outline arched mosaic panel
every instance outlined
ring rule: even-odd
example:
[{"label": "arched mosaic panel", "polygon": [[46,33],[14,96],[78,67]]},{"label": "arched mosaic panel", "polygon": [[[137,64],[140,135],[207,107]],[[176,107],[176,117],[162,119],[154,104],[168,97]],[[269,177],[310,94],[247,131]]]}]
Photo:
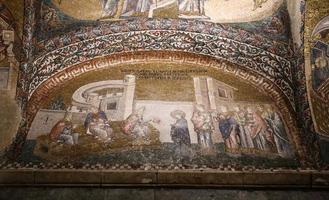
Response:
[{"label": "arched mosaic panel", "polygon": [[[75,65],[55,74],[41,85],[30,98],[27,110],[31,125],[29,132],[27,145],[34,146],[33,154],[28,158],[32,160],[36,156],[49,161],[62,161],[66,159],[82,161],[87,157],[97,160],[118,156],[117,151],[128,151],[126,156],[121,155],[114,161],[107,160],[108,164],[114,164],[132,156],[141,159],[135,163],[139,165],[143,162],[151,162],[155,164],[168,164],[172,162],[182,162],[186,164],[199,164],[212,165],[222,163],[230,163],[241,164],[251,158],[254,165],[262,165],[261,159],[266,159],[272,164],[278,162],[283,166],[292,166],[297,165],[292,148],[296,149],[299,160],[303,160],[303,149],[300,145],[295,122],[290,114],[291,110],[286,105],[285,98],[278,88],[268,80],[251,72],[248,68],[242,67],[205,56],[165,51],[148,52],[116,54]],[[97,96],[96,107],[106,120],[110,120],[108,132],[97,131],[88,124],[90,110],[95,102],[89,104],[92,97],[88,94]],[[62,139],[55,137],[49,140],[49,136],[54,135],[62,119],[67,120],[69,115],[73,117],[71,122],[75,124],[74,133],[77,139]],[[270,131],[269,124],[272,119],[265,116],[275,112],[278,120],[272,130],[278,132],[268,132],[268,136],[273,137],[273,143],[266,142],[269,138],[259,143],[251,134],[252,130],[258,133],[252,124],[256,123],[256,127],[261,127],[260,122],[264,123],[263,131]],[[197,127],[196,109],[202,109],[205,116],[209,116],[209,132],[202,139],[202,134]],[[241,119],[247,120],[244,125],[236,126],[236,135],[227,139],[224,133],[226,129],[228,135],[234,135],[231,129],[224,124],[233,122],[240,111]],[[186,123],[185,131],[176,136],[175,123],[178,127]],[[135,154],[138,148],[140,154],[144,155],[153,152],[153,158],[141,158]],[[254,86],[254,96],[246,95],[251,91],[245,84]],[[215,161],[211,159],[222,154],[226,158]],[[135,124],[137,115],[143,123],[139,125]],[[78,152],[69,150],[71,146],[79,148]],[[283,129],[279,132],[279,123]],[[65,150],[67,156],[61,156]],[[251,117],[248,122],[247,114]]]},{"label": "arched mosaic panel", "polygon": [[[256,87],[271,100],[267,103],[263,101],[259,107],[249,105],[247,100],[243,99],[238,102],[231,101],[235,95],[239,95],[239,89],[209,74],[194,74],[176,75],[180,77],[187,76],[194,92],[193,98],[188,101],[191,105],[200,104],[207,110],[213,107],[213,111],[226,113],[224,119],[229,121],[227,112],[234,113],[242,109],[246,111],[245,115],[249,114],[256,124],[258,119],[259,130],[255,128],[255,136],[262,132],[259,142],[246,139],[242,134],[243,130],[241,122],[234,138],[229,139],[232,129],[225,135],[224,126],[214,125],[214,129],[224,129],[216,131],[224,138],[222,142],[226,150],[238,148],[238,154],[244,153],[242,146],[253,153],[260,151],[276,153],[271,154],[285,159],[287,156],[280,156],[280,152],[288,152],[289,156],[296,153],[298,160],[292,156],[281,162],[295,165],[310,163],[306,155],[307,149],[303,147],[297,122],[296,106],[295,75],[296,69],[291,61],[292,53],[290,44],[284,39],[273,39],[235,26],[218,24],[201,19],[138,18],[124,19],[118,21],[102,22],[95,22],[91,24],[83,24],[69,30],[63,35],[53,35],[49,38],[37,35],[38,30],[33,27],[40,22],[35,20],[33,2],[28,0],[26,24],[24,42],[25,59],[22,66],[21,81],[21,89],[18,94],[24,113],[24,120],[13,145],[12,152],[21,151],[27,138],[32,136],[27,133],[35,131],[34,135],[41,136],[37,132],[40,128],[33,125],[35,120],[42,120],[47,124],[49,120],[57,120],[50,118],[40,118],[40,109],[47,109],[43,107],[42,101],[46,100],[53,89],[57,89],[73,80],[78,80],[81,75],[93,71],[97,71],[121,64],[127,66],[145,62],[150,64],[159,65],[170,63],[174,65],[181,63],[183,68],[188,64],[205,65],[209,68],[216,68],[221,72],[230,74],[234,77]],[[129,83],[130,78],[139,81],[140,77],[135,70],[131,73],[122,73],[117,79],[99,80],[82,84],[67,96],[72,96],[69,114],[73,110],[87,114],[92,113],[87,105],[83,106],[91,98],[85,96],[90,89],[82,90],[93,85],[102,88],[99,84],[103,81],[112,86],[105,88],[105,94],[101,92],[97,97],[111,95],[131,96],[123,84]],[[101,101],[108,103],[97,103],[99,111],[109,110],[106,119],[112,119],[120,124],[105,124],[113,129],[116,125],[118,130],[123,131],[125,122],[139,112],[149,112],[147,106],[142,106],[143,102],[136,103],[132,97],[130,101],[134,103],[121,112],[122,116],[114,113],[116,109],[122,109],[119,102],[113,97]],[[189,126],[187,130],[196,134],[193,142],[199,144],[198,148],[211,143],[209,133],[204,133],[204,138],[193,121],[192,116],[197,106],[187,110],[176,109],[168,115],[175,119],[179,117],[188,121]],[[55,110],[67,109],[67,97],[58,96],[49,100],[48,108],[53,109],[54,113],[59,113],[58,123],[62,123],[65,117]],[[83,134],[90,134],[97,138],[109,137],[110,133],[103,130],[103,135],[98,135],[88,129],[88,116],[80,117],[85,119]],[[208,103],[203,103],[203,94],[199,96],[198,88],[208,88]],[[77,139],[72,136],[68,144],[66,139],[59,139],[59,144],[72,145]],[[271,25],[278,20],[282,22],[282,18],[274,17],[265,23]],[[41,143],[37,143],[38,151],[51,148]],[[216,107],[216,98],[225,100],[222,107]],[[211,121],[223,119],[216,113]],[[273,118],[265,117],[265,107]],[[163,141],[170,141],[175,143],[176,139],[172,138]],[[261,112],[264,116],[258,116],[254,113]],[[121,86],[114,87],[115,83],[120,82]],[[51,135],[52,129],[44,133]],[[151,119],[152,123],[161,120]],[[165,66],[157,70],[166,70]],[[51,124],[52,128],[56,128],[56,124]],[[278,124],[274,125],[274,117]],[[219,88],[211,89],[215,85]],[[168,122],[166,128],[171,127]],[[165,130],[166,134],[172,130]],[[147,124],[144,129],[150,128]],[[291,152],[294,146],[295,153]],[[276,29],[270,30],[277,33]],[[238,128],[238,123],[233,126]],[[172,134],[176,131],[173,127]],[[50,28],[54,24],[48,24]]]}]

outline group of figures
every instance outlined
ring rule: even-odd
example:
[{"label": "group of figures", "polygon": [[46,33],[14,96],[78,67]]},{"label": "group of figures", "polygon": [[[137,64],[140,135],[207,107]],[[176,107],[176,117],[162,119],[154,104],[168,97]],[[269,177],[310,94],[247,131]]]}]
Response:
[{"label": "group of figures", "polygon": [[[92,106],[89,113],[88,113],[84,122],[84,126],[85,134],[92,136],[96,139],[104,143],[110,143],[113,139],[114,131],[110,124],[110,121],[106,115],[107,114],[98,107],[100,106]],[[145,107],[141,107],[141,108],[132,113],[128,118],[121,123],[121,132],[132,137],[135,141],[134,145],[135,144],[145,144],[148,142],[151,131],[150,126],[151,123],[159,123],[155,118],[146,122],[143,118]],[[65,115],[64,119],[59,121],[52,129],[49,135],[51,140],[60,143],[68,145],[73,145],[78,144],[79,133],[74,132],[74,130],[78,125],[73,124],[72,119],[72,114],[69,110]]]},{"label": "group of figures", "polygon": [[[96,138],[105,142],[111,141],[112,137],[113,130],[111,128],[109,124],[109,120],[104,112],[93,106],[87,116],[84,123],[84,127],[87,135],[92,135]],[[67,111],[63,120],[60,120],[52,129],[49,135],[51,140],[60,143],[68,145],[74,145],[78,144],[79,133],[74,132],[74,130],[79,125],[73,124],[72,119],[72,113],[69,111]]]},{"label": "group of figures", "polygon": [[[156,9],[160,9],[167,6],[171,4],[177,4],[179,9],[179,14],[187,16],[205,16],[205,2],[210,0],[100,0],[103,7],[103,16],[106,17],[116,18],[123,17],[133,16],[137,16],[142,13],[148,13],[147,16],[149,17],[153,17],[153,11]],[[261,7],[268,0],[253,0],[254,4],[254,10]]]},{"label": "group of figures", "polygon": [[[285,131],[281,118],[277,112],[274,111],[270,105],[253,107],[251,106],[245,107],[239,106],[235,106],[232,111],[229,111],[227,106],[221,106],[221,111],[219,112],[207,111],[203,105],[196,105],[191,120],[194,127],[194,130],[197,134],[198,143],[202,152],[208,154],[214,152],[214,143],[213,139],[217,133],[220,139],[221,137],[228,152],[249,152],[256,153],[265,152],[278,154],[283,157],[291,157],[293,153]],[[174,111],[172,115],[177,119],[175,124],[172,125],[171,135],[173,142],[179,146],[184,148],[191,145],[191,143],[187,121],[184,112]]]},{"label": "group of figures", "polygon": [[[213,154],[216,150],[215,143],[225,143],[226,151],[236,153],[241,152],[262,153],[269,153],[278,154],[283,157],[291,157],[293,154],[285,129],[280,116],[270,105],[244,106],[238,105],[220,106],[219,111],[210,111],[206,109],[204,105],[195,105],[191,119],[190,119],[197,137],[198,145],[202,154]],[[138,145],[149,144],[151,130],[149,126],[153,123],[155,125],[161,122],[155,119],[145,120],[144,117],[145,107],[140,107],[133,112],[128,118],[121,122],[121,132],[132,137],[134,141],[133,144]],[[98,106],[92,106],[84,122],[84,127],[87,135],[90,135],[102,142],[106,143],[110,143],[114,137],[114,132],[106,115]],[[172,141],[178,149],[179,154],[188,156],[191,152],[191,133],[185,111],[175,110],[169,114],[176,120],[171,124],[170,135]],[[74,130],[77,125],[73,125],[72,120],[72,115],[68,112],[63,120],[59,121],[50,132],[50,136],[51,140],[70,145],[78,144],[79,133],[75,133]],[[213,138],[217,138],[215,142]]]},{"label": "group of figures", "polygon": [[153,17],[153,10],[158,9],[168,6],[172,4],[178,3],[179,11],[185,14],[194,15],[200,15],[204,14],[204,0],[100,0],[103,8],[103,16],[106,17],[117,18],[122,17],[137,16],[141,14],[146,13],[148,17]]},{"label": "group of figures", "polygon": [[252,149],[267,152],[277,153],[283,156],[288,157],[292,155],[292,150],[288,140],[284,125],[283,124],[281,118],[278,113],[274,111],[271,106],[267,106],[247,107],[240,107],[238,106],[234,107],[234,111],[227,111],[227,107],[222,107],[222,112],[218,113],[217,118],[219,129],[225,142],[226,147],[229,149],[235,149],[239,148],[246,149]]}]

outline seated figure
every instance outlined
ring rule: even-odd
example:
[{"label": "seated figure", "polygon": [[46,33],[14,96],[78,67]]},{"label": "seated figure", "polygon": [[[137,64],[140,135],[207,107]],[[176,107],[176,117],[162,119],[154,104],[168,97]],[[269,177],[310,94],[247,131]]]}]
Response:
[{"label": "seated figure", "polygon": [[135,138],[146,137],[148,136],[149,132],[148,122],[145,122],[143,118],[144,110],[145,112],[145,107],[141,107],[141,108],[137,110],[133,113],[123,122],[122,126],[122,130],[125,134],[129,135],[133,135]]},{"label": "seated figure", "polygon": [[72,122],[72,114],[70,113],[66,113],[65,117],[63,119],[56,123],[56,124],[52,129],[49,135],[51,141],[56,141],[60,143],[65,143],[63,144],[71,145],[78,144],[78,140],[79,134],[77,133],[73,133],[73,130],[75,127]]},{"label": "seated figure", "polygon": [[105,113],[98,108],[98,106],[92,106],[91,110],[87,115],[86,119],[85,120],[84,126],[87,131],[86,133],[94,136],[98,139],[102,141],[107,142],[111,141],[113,131],[109,124],[109,122],[107,118]]}]

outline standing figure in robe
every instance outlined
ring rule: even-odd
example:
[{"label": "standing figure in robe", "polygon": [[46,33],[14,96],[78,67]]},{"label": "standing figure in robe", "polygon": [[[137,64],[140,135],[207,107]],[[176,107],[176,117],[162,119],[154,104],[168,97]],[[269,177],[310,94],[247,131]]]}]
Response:
[{"label": "standing figure in robe", "polygon": [[205,110],[204,106],[202,105],[196,105],[194,110],[193,115],[191,120],[194,126],[194,129],[197,134],[198,142],[201,148],[204,152],[208,152],[209,151],[213,148],[212,135],[213,129],[214,131],[213,125],[212,118],[209,112]]},{"label": "standing figure in robe", "polygon": [[176,119],[175,123],[171,125],[171,133],[170,131],[171,138],[175,145],[176,151],[176,153],[180,156],[190,156],[190,150],[191,142],[190,135],[188,127],[188,123],[184,116],[186,116],[185,112],[178,110],[174,110],[176,111],[171,112],[171,116]]},{"label": "standing figure in robe", "polygon": [[95,104],[97,105],[92,105],[91,110],[87,115],[86,120],[85,118],[84,126],[87,131],[86,132],[87,134],[92,135],[96,138],[104,142],[110,142],[112,139],[112,135],[113,131],[109,124],[108,118],[107,117],[105,113],[99,109],[99,104]]},{"label": "standing figure in robe", "polygon": [[204,5],[204,1],[206,0],[179,0],[179,9],[180,13],[187,15],[200,15],[200,16],[205,14]]},{"label": "standing figure in robe", "polygon": [[143,13],[144,12],[148,12],[152,3],[153,3],[153,0],[138,0],[137,2],[136,11],[139,12]]},{"label": "standing figure in robe", "polygon": [[239,146],[240,140],[238,128],[238,125],[235,119],[231,116],[226,116],[222,113],[219,113],[217,117],[219,129],[221,133],[225,143],[226,148],[231,149],[238,149],[240,145]]},{"label": "standing figure in robe", "polygon": [[173,111],[171,115],[176,119],[176,121],[175,123],[171,125],[171,137],[174,143],[177,144],[191,145],[190,135],[189,132],[188,127],[188,123],[186,119],[185,118],[185,114],[183,111],[175,110],[177,111]]},{"label": "standing figure in robe", "polygon": [[265,120],[262,118],[261,113],[257,112],[258,111],[253,111],[253,109],[249,107],[248,110],[248,114],[250,117],[250,123],[251,137],[253,141],[254,145],[254,147],[260,150],[265,151],[271,152],[275,152],[275,145],[274,141],[273,134],[269,128]]},{"label": "standing figure in robe", "polygon": [[274,138],[274,139],[276,146],[277,152],[283,157],[289,157],[293,155],[293,153],[289,142],[287,136],[284,126],[282,122],[281,118],[278,113],[274,111],[269,107],[266,111],[267,112],[267,116],[265,119],[268,124],[269,127],[272,131]]},{"label": "standing figure in robe", "polygon": [[126,0],[101,0],[101,1],[103,8],[103,18],[110,18],[119,19],[121,15],[123,12],[123,8]]},{"label": "standing figure in robe", "polygon": [[234,109],[234,115],[233,113],[234,118],[236,121],[237,125],[238,133],[240,137],[240,143],[241,147],[246,148],[253,148],[253,144],[249,131],[247,127],[247,121],[246,112],[243,107],[239,106],[235,106]]}]

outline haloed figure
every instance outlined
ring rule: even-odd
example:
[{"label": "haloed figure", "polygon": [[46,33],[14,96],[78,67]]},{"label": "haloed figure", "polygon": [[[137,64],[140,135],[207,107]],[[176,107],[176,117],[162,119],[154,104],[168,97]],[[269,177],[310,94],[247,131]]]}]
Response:
[{"label": "haloed figure", "polygon": [[273,134],[269,128],[266,122],[261,115],[261,111],[257,111],[250,107],[249,106],[248,111],[249,115],[251,116],[253,121],[250,125],[251,129],[251,135],[254,145],[255,148],[264,151],[272,152],[275,151],[275,144],[273,136]]},{"label": "haloed figure", "polygon": [[225,115],[221,113],[219,114],[218,115],[218,121],[219,129],[225,142],[225,144],[226,148],[231,149],[238,149],[240,145],[239,144],[238,129],[236,120],[231,116],[225,116]]},{"label": "haloed figure", "polygon": [[176,153],[177,153],[181,156],[190,156],[190,150],[189,148],[191,144],[191,141],[188,127],[188,123],[184,116],[186,116],[185,112],[178,110],[174,110],[176,111],[171,112],[171,116],[176,120],[174,124],[171,124],[171,133],[170,131],[171,138],[175,145],[176,149]]}]

